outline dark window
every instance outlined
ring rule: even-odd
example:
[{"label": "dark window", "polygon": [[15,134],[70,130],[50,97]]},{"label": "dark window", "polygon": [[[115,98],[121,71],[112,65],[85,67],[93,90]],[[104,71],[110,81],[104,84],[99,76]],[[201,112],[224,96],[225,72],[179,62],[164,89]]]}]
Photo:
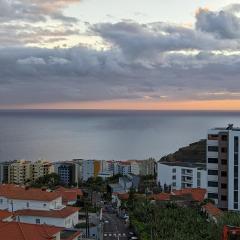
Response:
[{"label": "dark window", "polygon": [[227,172],[225,171],[221,171],[221,175],[222,177],[226,177],[227,176]]},{"label": "dark window", "polygon": [[226,201],[227,200],[227,196],[223,195],[222,194],[221,199],[222,201]]},{"label": "dark window", "polygon": [[218,158],[208,158],[208,163],[218,163]]},{"label": "dark window", "polygon": [[234,202],[238,202],[238,191],[234,191]]},{"label": "dark window", "polygon": [[216,134],[209,134],[208,137],[209,140],[217,140],[218,139],[218,135]]},{"label": "dark window", "polygon": [[176,180],[176,175],[173,175],[172,178],[174,180]]},{"label": "dark window", "polygon": [[238,137],[235,136],[234,139],[234,152],[238,152],[238,147],[239,149],[238,145],[239,145],[238,141]]},{"label": "dark window", "polygon": [[238,153],[234,153],[234,165],[238,165]]},{"label": "dark window", "polygon": [[218,152],[218,147],[216,146],[208,146],[208,151],[217,152]]},{"label": "dark window", "polygon": [[226,189],[227,188],[227,184],[226,183],[222,183],[221,186],[222,189]]},{"label": "dark window", "polygon": [[172,170],[173,173],[176,173],[176,169],[174,167]]},{"label": "dark window", "polygon": [[238,203],[236,203],[238,202],[234,203],[234,209],[238,209]]},{"label": "dark window", "polygon": [[214,193],[208,193],[208,198],[213,199],[218,199],[218,194]]},{"label": "dark window", "polygon": [[222,165],[227,165],[227,160],[226,159],[222,159],[221,162]]},{"label": "dark window", "polygon": [[222,147],[221,150],[222,153],[227,153],[227,148],[226,147]]},{"label": "dark window", "polygon": [[234,190],[238,190],[238,179],[234,179]]},{"label": "dark window", "polygon": [[211,187],[218,187],[218,182],[210,181],[208,181],[208,186]]},{"label": "dark window", "polygon": [[222,135],[221,138],[222,141],[227,141],[228,138],[227,135]]},{"label": "dark window", "polygon": [[208,170],[208,175],[218,175],[218,170]]},{"label": "dark window", "polygon": [[238,166],[234,166],[234,178],[237,178],[238,176]]}]

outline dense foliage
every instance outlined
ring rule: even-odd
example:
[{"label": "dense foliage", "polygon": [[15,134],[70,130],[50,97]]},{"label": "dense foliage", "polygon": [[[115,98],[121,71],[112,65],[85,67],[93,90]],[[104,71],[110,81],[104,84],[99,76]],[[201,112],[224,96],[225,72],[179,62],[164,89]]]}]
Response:
[{"label": "dense foliage", "polygon": [[54,188],[56,186],[60,185],[60,180],[59,176],[55,173],[50,173],[52,174],[48,174],[44,176],[40,177],[34,181],[31,185],[33,187],[43,187]]},{"label": "dense foliage", "polygon": [[144,201],[135,201],[135,206],[130,215],[131,223],[140,237],[140,239],[149,240],[147,239],[182,240],[217,240],[215,233],[217,226],[212,223],[208,223],[205,218],[195,209],[191,208],[184,208],[171,204],[160,206],[151,203],[146,200]]}]

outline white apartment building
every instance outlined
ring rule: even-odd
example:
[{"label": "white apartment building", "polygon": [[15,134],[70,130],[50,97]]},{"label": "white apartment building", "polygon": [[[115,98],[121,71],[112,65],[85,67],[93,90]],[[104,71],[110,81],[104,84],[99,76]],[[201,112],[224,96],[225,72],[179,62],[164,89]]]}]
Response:
[{"label": "white apartment building", "polygon": [[83,178],[82,176],[83,181],[87,181],[89,178],[94,177],[94,160],[84,160],[82,164],[82,174]]},{"label": "white apartment building", "polygon": [[40,189],[29,188],[29,189],[18,185],[6,184],[2,184],[0,187],[0,209],[9,211],[14,212],[14,216],[16,216],[17,221],[26,223],[39,224],[47,224],[67,228],[71,228],[78,223],[78,208],[67,207],[62,204],[62,196],[60,192],[52,192],[44,191]]},{"label": "white apartment building", "polygon": [[204,165],[200,164],[183,163],[177,162],[158,162],[157,165],[157,182],[163,189],[164,185],[171,186],[171,189],[176,190],[187,188],[207,188],[207,173]]},{"label": "white apartment building", "polygon": [[208,177],[207,175],[208,187],[207,189],[208,193],[208,198],[213,199],[219,208],[238,211],[240,210],[240,166],[239,146],[240,132],[240,128],[236,128],[230,123],[227,128],[215,128],[208,130],[207,143],[207,165]]}]

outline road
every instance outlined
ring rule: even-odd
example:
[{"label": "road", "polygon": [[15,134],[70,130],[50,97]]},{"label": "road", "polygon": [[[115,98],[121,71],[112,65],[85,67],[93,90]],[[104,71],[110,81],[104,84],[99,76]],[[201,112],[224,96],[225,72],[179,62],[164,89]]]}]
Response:
[{"label": "road", "polygon": [[117,214],[109,213],[105,213],[104,212],[103,217],[104,222],[107,221],[109,222],[104,224],[103,233],[103,239],[106,240],[127,240],[129,235],[129,229],[127,228],[122,220],[115,215]]}]

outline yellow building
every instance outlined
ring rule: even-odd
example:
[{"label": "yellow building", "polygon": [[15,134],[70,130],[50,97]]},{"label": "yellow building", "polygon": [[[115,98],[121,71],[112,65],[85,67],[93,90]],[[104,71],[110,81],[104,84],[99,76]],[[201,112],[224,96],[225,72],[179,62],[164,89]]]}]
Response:
[{"label": "yellow building", "polygon": [[99,174],[101,170],[101,161],[95,160],[94,161],[94,177],[97,177]]},{"label": "yellow building", "polygon": [[22,160],[17,160],[10,164],[8,171],[9,171],[8,176],[8,182],[11,183],[19,184],[23,184],[27,181],[31,180],[30,167],[31,163],[30,161]]},{"label": "yellow building", "polygon": [[30,179],[32,182],[39,178],[39,177],[44,176],[46,175],[54,172],[54,168],[53,164],[46,160],[39,160],[31,164],[30,169]]}]

